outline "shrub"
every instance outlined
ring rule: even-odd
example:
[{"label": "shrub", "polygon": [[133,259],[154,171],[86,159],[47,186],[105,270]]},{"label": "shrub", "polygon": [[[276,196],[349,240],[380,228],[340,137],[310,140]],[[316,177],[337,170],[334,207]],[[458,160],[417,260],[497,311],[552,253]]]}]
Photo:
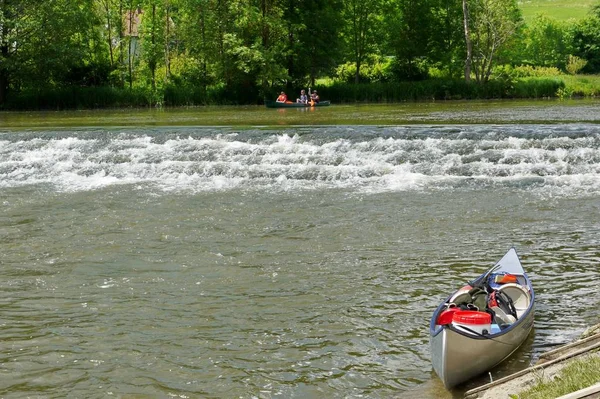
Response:
[{"label": "shrub", "polygon": [[[387,58],[376,58],[361,65],[359,79],[361,83],[372,83],[389,81],[392,77],[391,66],[391,60]],[[335,75],[337,79],[342,82],[351,83],[355,83],[356,68],[356,64],[352,62],[347,62],[347,63],[340,65],[336,68]]]},{"label": "shrub", "polygon": [[566,67],[567,72],[571,74],[571,75],[575,75],[580,71],[587,65],[587,61],[579,57],[573,55],[569,55]]}]

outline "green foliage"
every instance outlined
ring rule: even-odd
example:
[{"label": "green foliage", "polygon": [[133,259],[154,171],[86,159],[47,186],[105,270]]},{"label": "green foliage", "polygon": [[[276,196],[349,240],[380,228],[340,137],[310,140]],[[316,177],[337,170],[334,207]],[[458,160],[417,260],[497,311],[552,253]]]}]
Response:
[{"label": "green foliage", "polygon": [[506,96],[510,98],[552,98],[556,97],[556,93],[560,90],[565,88],[565,84],[563,80],[555,78],[524,78],[515,81],[509,96]]},{"label": "green foliage", "polygon": [[573,75],[577,74],[580,71],[586,66],[587,62],[587,61],[582,59],[579,57],[571,55],[568,56],[568,61],[566,67],[567,72]]},{"label": "green foliage", "polygon": [[568,88],[564,87],[566,88],[559,88],[557,92],[557,97],[561,100],[571,99],[573,95],[573,91],[572,88]]},{"label": "green foliage", "polygon": [[148,88],[120,89],[109,87],[75,87],[46,88],[30,89],[23,90],[17,95],[12,96],[3,106],[6,109],[34,110],[39,109],[55,110],[70,109],[85,109],[119,107],[146,107],[155,105],[154,97],[152,91]]},{"label": "green foliage", "polygon": [[600,46],[597,44],[600,43],[600,16],[597,12],[576,24],[574,28],[573,39],[573,47],[574,45],[573,55],[577,56],[588,61],[582,72],[589,73],[596,73],[600,72]]},{"label": "green foliage", "polygon": [[381,8],[383,4],[383,0],[343,0],[344,7],[342,13],[343,17],[348,21],[343,30],[348,57],[355,65],[355,82],[358,83],[360,79],[362,65],[366,60],[369,54],[375,54],[378,50],[378,45],[381,41],[380,39],[382,35],[380,31]]},{"label": "green foliage", "polygon": [[575,76],[569,75],[565,75],[561,78],[563,78],[565,82],[565,89],[569,91],[569,97],[600,97],[600,76],[596,75],[584,75],[586,76],[579,75]]},{"label": "green foliage", "polygon": [[554,78],[562,74],[558,68],[554,67],[539,67],[528,65],[513,66],[509,65],[501,65],[494,68],[493,76],[504,79],[512,79],[532,77],[550,77]]},{"label": "green foliage", "polygon": [[140,30],[140,36],[142,47],[141,55],[145,65],[149,71],[150,83],[154,89],[156,86],[156,71],[158,66],[164,63],[167,41],[166,32],[170,21],[168,20],[165,8],[160,6],[163,0],[146,0],[144,9],[146,10],[143,14],[142,23]]},{"label": "green foliage", "polygon": [[553,79],[527,78],[514,81],[506,80],[491,80],[487,85],[470,84],[461,79],[432,79],[416,82],[397,82],[362,84],[358,85],[338,82],[320,92],[327,92],[327,98],[335,102],[394,102],[443,100],[509,98],[545,98],[554,97],[558,89],[565,86],[561,80]]},{"label": "green foliage", "polygon": [[[371,62],[365,63],[361,66],[359,78],[361,83],[387,82],[393,78],[391,69],[392,63],[392,59],[388,58],[383,58],[375,57]],[[355,82],[356,74],[356,64],[352,62],[348,62],[337,67],[335,73],[337,80],[348,83],[352,83]]]},{"label": "green foliage", "polygon": [[343,5],[342,0],[314,1],[301,2],[294,0],[286,0],[288,6],[284,15],[289,28],[286,34],[288,39],[285,65],[289,75],[288,87],[305,85],[310,83],[314,86],[315,80],[322,76],[332,73],[338,64],[344,50],[344,36],[342,32],[345,26],[345,22],[342,18]]},{"label": "green foliage", "polygon": [[[435,0],[398,0],[394,6],[386,8],[387,31],[392,32],[389,36],[391,50],[395,56],[394,69],[396,77],[400,80],[420,80],[427,75],[426,70],[427,58],[430,54],[432,48],[439,44],[435,40],[440,38],[432,33],[436,30],[433,26],[438,27],[434,11],[436,7]],[[452,26],[459,32],[458,26]],[[439,26],[447,27],[447,23]]]},{"label": "green foliage", "polygon": [[[5,0],[0,2],[0,101],[6,107],[76,108],[80,107],[200,104],[255,104],[283,89],[292,93],[332,77],[336,78],[332,93],[341,101],[404,101],[410,99],[500,98],[510,96],[544,96],[557,94],[556,80],[539,78],[560,76],[558,70],[541,68],[566,68],[569,54],[575,56],[568,65],[569,70],[590,73],[600,70],[600,7],[575,27],[541,16],[523,30],[515,0],[469,0],[474,48],[474,73],[485,88],[461,84],[466,53],[461,0],[339,0],[317,1],[279,0],[71,0]],[[595,94],[595,84],[572,80],[573,96]],[[142,12],[141,25],[128,25],[127,16]],[[514,67],[493,67],[498,64],[530,66]],[[357,80],[374,86],[353,85]]]},{"label": "green foliage", "polygon": [[531,22],[525,29],[523,33],[524,38],[523,40],[521,58],[524,63],[534,64],[538,66],[564,68],[569,54],[573,52],[573,30],[568,23],[562,22],[540,15]]},{"label": "green foliage", "polygon": [[[10,10],[4,9],[2,15],[8,29],[6,36],[2,37],[2,43],[7,46],[2,58],[11,66],[6,71],[8,79],[20,86],[50,86],[59,85],[68,79],[70,74],[79,77],[85,69],[93,70],[97,66],[103,64],[103,53],[106,49],[99,36],[96,27],[99,23],[94,13],[88,12],[87,7],[94,9],[92,0],[81,0],[81,7],[73,7],[70,0],[58,0],[50,2],[26,1]],[[15,2],[3,2],[2,7],[8,7]],[[80,72],[71,73],[75,69]]]},{"label": "green foliage", "polygon": [[505,0],[501,1],[493,0],[469,0],[469,23],[470,33],[469,37],[472,44],[472,70],[478,83],[484,83],[489,80],[498,51],[508,44],[517,32],[520,27],[522,19],[516,0]]},{"label": "green foliage", "polygon": [[[241,85],[233,86],[217,85],[205,87],[167,84],[163,87],[153,90],[150,86],[129,88],[97,87],[68,87],[48,89],[41,88],[23,90],[3,105],[3,109],[68,109],[91,108],[206,105],[225,104],[229,105],[257,103],[257,98],[261,98],[257,89]],[[415,101],[508,98],[547,98],[570,92],[562,80],[546,78],[525,78],[512,80],[506,79],[493,79],[486,85],[470,84],[461,79],[432,79],[416,82],[395,82],[360,84],[335,82],[328,86],[317,86],[323,98],[337,103],[350,102],[392,102]],[[596,95],[600,94],[600,77],[597,82],[590,83],[587,92],[592,93],[591,88],[595,88]],[[275,98],[279,88],[273,88],[264,93],[265,98]],[[301,88],[294,88],[288,93],[298,93]]]},{"label": "green foliage", "polygon": [[428,33],[429,40],[427,58],[430,69],[433,67],[440,72],[442,76],[450,78],[456,78],[464,76],[464,69],[466,52],[465,47],[463,12],[460,1],[454,0],[438,0],[431,3],[431,15],[432,19],[430,23],[431,28]]}]

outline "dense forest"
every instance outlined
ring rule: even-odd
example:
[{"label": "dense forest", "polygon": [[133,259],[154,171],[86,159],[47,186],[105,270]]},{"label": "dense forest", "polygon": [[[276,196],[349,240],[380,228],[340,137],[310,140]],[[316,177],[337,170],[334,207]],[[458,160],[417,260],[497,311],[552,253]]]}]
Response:
[{"label": "dense forest", "polygon": [[483,87],[506,86],[507,80],[527,76],[553,76],[559,73],[598,73],[600,69],[600,5],[591,9],[588,17],[579,21],[563,22],[540,16],[525,24],[516,0],[51,0],[0,0],[0,107],[11,108],[77,106],[110,106],[144,104],[208,104],[212,103],[255,104],[283,89],[293,93],[300,88],[323,86],[330,88],[330,95],[340,101],[346,99],[384,101],[397,99],[408,90],[441,91],[448,98],[466,91],[490,93]]}]

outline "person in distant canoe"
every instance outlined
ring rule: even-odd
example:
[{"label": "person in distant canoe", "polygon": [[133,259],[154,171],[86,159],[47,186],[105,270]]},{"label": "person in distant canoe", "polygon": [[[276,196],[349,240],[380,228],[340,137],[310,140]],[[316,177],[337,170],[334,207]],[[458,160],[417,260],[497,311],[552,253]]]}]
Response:
[{"label": "person in distant canoe", "polygon": [[278,97],[276,101],[276,102],[281,103],[286,103],[287,101],[287,95],[282,91]]},{"label": "person in distant canoe", "polygon": [[295,102],[299,103],[306,104],[308,103],[308,98],[306,94],[305,90],[301,90],[300,97],[296,99],[298,100]]},{"label": "person in distant canoe", "polygon": [[316,89],[311,94],[311,98],[310,102],[312,106],[313,105],[318,104],[320,100],[319,96]]}]

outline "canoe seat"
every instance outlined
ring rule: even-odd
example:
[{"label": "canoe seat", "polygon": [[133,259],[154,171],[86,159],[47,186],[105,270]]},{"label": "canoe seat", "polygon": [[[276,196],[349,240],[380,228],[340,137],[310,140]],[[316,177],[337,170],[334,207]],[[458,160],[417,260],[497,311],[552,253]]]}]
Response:
[{"label": "canoe seat", "polygon": [[518,320],[526,311],[528,309],[531,302],[531,296],[527,288],[519,284],[513,283],[508,283],[510,284],[505,284],[499,287],[497,291],[501,291],[511,298],[513,302],[517,316]]},{"label": "canoe seat", "polygon": [[514,316],[505,313],[501,308],[497,306],[494,306],[489,309],[494,313],[495,320],[496,319],[499,325],[500,324],[505,325],[507,326],[513,324],[516,320]]}]

